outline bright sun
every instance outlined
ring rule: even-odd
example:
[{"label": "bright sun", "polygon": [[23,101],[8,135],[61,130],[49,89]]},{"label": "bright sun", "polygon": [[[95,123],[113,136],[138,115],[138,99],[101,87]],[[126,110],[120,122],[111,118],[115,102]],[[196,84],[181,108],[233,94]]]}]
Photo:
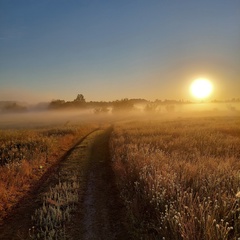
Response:
[{"label": "bright sun", "polygon": [[192,93],[194,97],[201,99],[208,97],[212,92],[213,87],[212,86],[211,82],[207,79],[199,78],[201,79],[198,79],[194,80],[190,87],[191,93]]}]

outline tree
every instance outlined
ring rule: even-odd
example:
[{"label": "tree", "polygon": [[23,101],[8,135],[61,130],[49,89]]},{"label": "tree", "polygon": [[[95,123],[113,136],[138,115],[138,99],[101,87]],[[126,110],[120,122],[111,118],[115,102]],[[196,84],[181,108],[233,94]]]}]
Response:
[{"label": "tree", "polygon": [[86,101],[83,95],[82,94],[78,94],[76,98],[75,100],[74,98],[74,102],[85,103]]},{"label": "tree", "polygon": [[126,98],[119,101],[120,100],[118,100],[114,102],[113,103],[113,112],[125,111],[129,111],[133,110],[134,106],[134,104],[128,99]]},{"label": "tree", "polygon": [[106,107],[98,107],[94,108],[94,113],[97,114],[108,113],[109,111],[110,110]]},{"label": "tree", "polygon": [[153,113],[160,112],[160,107],[158,103],[156,103],[156,101],[153,103],[149,103],[145,106],[144,111],[146,112],[148,112],[151,113],[149,112]]},{"label": "tree", "polygon": [[27,111],[27,108],[18,104],[17,102],[10,102],[4,106],[2,110],[5,112],[22,112]]},{"label": "tree", "polygon": [[65,105],[65,101],[60,99],[56,99],[58,100],[52,100],[49,105],[49,108],[53,108],[52,109],[56,108],[60,108],[64,106]]}]

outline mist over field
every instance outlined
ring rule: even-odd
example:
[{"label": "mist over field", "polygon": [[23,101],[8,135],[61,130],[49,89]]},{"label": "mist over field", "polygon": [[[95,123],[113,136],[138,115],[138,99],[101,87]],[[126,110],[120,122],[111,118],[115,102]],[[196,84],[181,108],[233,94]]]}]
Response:
[{"label": "mist over field", "polygon": [[82,123],[99,122],[105,121],[110,122],[119,121],[127,119],[139,119],[158,118],[159,120],[168,119],[172,119],[182,117],[193,117],[216,116],[240,116],[240,103],[199,103],[177,104],[171,103],[167,104],[149,103],[143,104],[136,104],[130,109],[121,109],[115,112],[113,107],[108,107],[106,111],[101,111],[97,108],[81,109],[70,109],[46,110],[48,109],[40,110],[32,110],[21,112],[8,112],[0,113],[0,128],[31,128],[57,125],[64,126]]}]

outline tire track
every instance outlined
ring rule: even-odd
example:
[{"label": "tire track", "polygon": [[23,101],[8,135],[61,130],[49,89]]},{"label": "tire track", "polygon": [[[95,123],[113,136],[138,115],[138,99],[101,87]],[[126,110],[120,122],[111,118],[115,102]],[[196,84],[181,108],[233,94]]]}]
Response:
[{"label": "tire track", "polygon": [[124,225],[124,208],[120,201],[118,190],[115,183],[115,177],[111,165],[109,150],[109,139],[112,129],[110,128],[101,132],[96,136],[96,137],[92,146],[91,152],[88,164],[88,168],[85,187],[85,191],[80,210],[72,225],[73,229],[71,237],[68,239],[95,240],[125,240],[130,239]]}]

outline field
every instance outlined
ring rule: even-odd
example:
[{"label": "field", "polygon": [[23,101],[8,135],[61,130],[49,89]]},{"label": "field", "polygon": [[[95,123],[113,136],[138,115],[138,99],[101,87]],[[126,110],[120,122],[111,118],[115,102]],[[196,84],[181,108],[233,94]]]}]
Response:
[{"label": "field", "polygon": [[0,134],[0,239],[101,239],[110,240],[114,238],[123,239],[127,236],[121,213],[122,207],[115,182],[110,160],[108,143],[112,128],[107,119],[103,120],[101,115],[97,120],[92,117],[78,116],[61,113],[47,116],[48,120],[41,121],[44,115],[34,118],[30,115],[21,115],[15,121],[12,117],[11,121],[4,120]]},{"label": "field", "polygon": [[121,195],[127,209],[129,222],[131,224],[135,239],[164,239],[175,240],[184,239],[207,240],[240,239],[240,233],[240,119],[233,117],[212,117],[210,118],[194,118],[165,121],[135,121],[116,124],[111,138],[110,145],[113,165]]},{"label": "field", "polygon": [[84,136],[97,127],[92,124],[87,125],[65,126],[45,127],[38,128],[8,129],[0,130],[0,208],[0,222],[12,208],[36,183],[51,165],[56,164],[59,159],[71,146],[76,140]]},{"label": "field", "polygon": [[156,114],[143,113],[136,115],[121,115],[90,118],[80,124],[66,122],[66,117],[58,122],[46,121],[41,125],[27,125],[24,120],[16,127],[9,127],[6,123],[0,133],[0,239],[6,239],[118,239],[141,239],[152,240],[156,239],[175,240],[238,240],[240,236],[240,121],[239,115],[217,116],[197,113],[195,117],[189,117],[191,113],[178,116],[174,113]]}]

